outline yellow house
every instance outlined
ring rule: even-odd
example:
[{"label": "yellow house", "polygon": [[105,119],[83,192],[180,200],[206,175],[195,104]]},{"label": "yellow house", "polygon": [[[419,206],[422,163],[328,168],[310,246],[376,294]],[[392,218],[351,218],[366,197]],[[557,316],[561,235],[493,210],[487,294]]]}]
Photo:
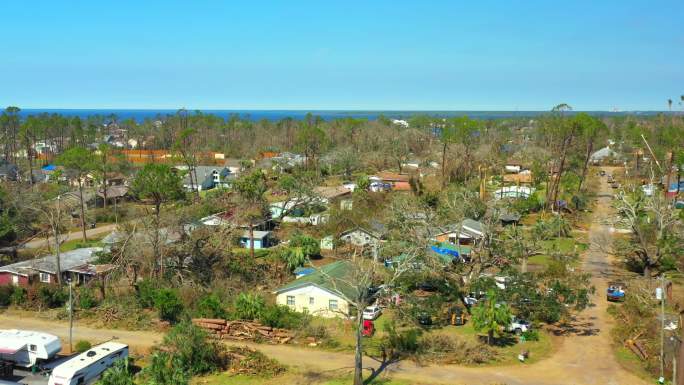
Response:
[{"label": "yellow house", "polygon": [[297,279],[275,290],[277,304],[287,306],[298,312],[307,312],[314,315],[324,317],[348,317],[355,314],[352,303],[357,296],[358,291],[349,279],[351,267],[347,261],[338,261],[324,266],[312,273]]}]

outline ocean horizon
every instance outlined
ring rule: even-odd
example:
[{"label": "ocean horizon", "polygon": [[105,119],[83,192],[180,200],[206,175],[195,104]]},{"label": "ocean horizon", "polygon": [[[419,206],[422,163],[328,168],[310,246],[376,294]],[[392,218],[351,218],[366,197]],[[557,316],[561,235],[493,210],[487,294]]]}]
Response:
[{"label": "ocean horizon", "polygon": [[[550,111],[487,111],[481,110],[463,111],[455,110],[451,111],[429,110],[255,110],[243,109],[239,110],[227,109],[212,109],[202,110],[188,109],[189,114],[199,110],[205,114],[212,114],[225,118],[236,115],[242,119],[256,121],[262,120],[277,121],[287,118],[301,120],[309,113],[320,117],[325,120],[348,118],[375,120],[382,115],[391,119],[407,119],[417,115],[427,115],[446,118],[464,116],[480,120],[515,118],[535,118]],[[175,114],[178,109],[53,109],[47,108],[43,109],[30,108],[19,111],[22,118],[45,113],[52,114],[59,114],[70,117],[77,116],[83,118],[97,115],[107,117],[115,114],[118,120],[123,120],[132,118],[139,122],[149,119],[156,119]],[[650,116],[668,112],[662,111],[571,111],[566,114],[575,114],[581,112],[586,112],[595,116],[620,116],[631,115]]]}]

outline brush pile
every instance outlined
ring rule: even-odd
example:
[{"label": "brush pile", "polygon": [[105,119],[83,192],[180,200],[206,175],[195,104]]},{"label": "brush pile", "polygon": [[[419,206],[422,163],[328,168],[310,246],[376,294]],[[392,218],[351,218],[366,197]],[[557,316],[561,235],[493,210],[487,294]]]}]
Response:
[{"label": "brush pile", "polygon": [[246,341],[264,341],[275,344],[284,344],[289,342],[294,338],[294,334],[291,330],[270,327],[262,325],[258,322],[248,321],[234,321],[222,319],[215,319],[200,318],[192,320],[192,323],[210,333],[210,335],[218,339]]}]

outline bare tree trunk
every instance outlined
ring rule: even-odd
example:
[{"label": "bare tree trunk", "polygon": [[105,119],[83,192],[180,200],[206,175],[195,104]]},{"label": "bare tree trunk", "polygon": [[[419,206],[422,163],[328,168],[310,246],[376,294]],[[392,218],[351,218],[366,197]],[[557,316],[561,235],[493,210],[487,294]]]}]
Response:
[{"label": "bare tree trunk", "polygon": [[163,277],[163,269],[164,263],[163,258],[160,252],[159,242],[160,242],[159,236],[160,226],[160,213],[161,203],[156,201],[155,206],[155,222],[154,247],[153,245],[154,250],[154,254],[155,260],[159,259],[159,278]]},{"label": "bare tree trunk", "polygon": [[446,157],[447,145],[446,141],[443,145],[442,164],[442,185],[446,187],[446,179],[447,181],[446,174]]},{"label": "bare tree trunk", "polygon": [[85,204],[83,196],[83,183],[81,179],[79,177],[79,192],[80,202],[81,220],[82,236],[83,242],[87,242],[86,226],[85,209]]},{"label": "bare tree trunk", "polygon": [[59,231],[58,226],[59,228],[59,220],[53,224],[53,230],[55,241],[55,247],[56,265],[57,281],[60,286],[62,285],[61,259],[60,250]]},{"label": "bare tree trunk", "polygon": [[250,257],[251,257],[253,261],[255,256],[254,241],[254,225],[252,220],[250,219],[249,225],[250,225],[249,233],[250,239],[249,238],[250,248]]},{"label": "bare tree trunk", "polygon": [[354,375],[354,385],[363,385],[363,342],[363,338],[362,334],[363,328],[363,306],[357,306],[357,327],[355,332],[356,342],[355,352]]},{"label": "bare tree trunk", "polygon": [[587,174],[588,166],[591,154],[593,150],[593,139],[590,139],[587,146],[587,150],[585,159],[582,174],[579,183],[578,192],[581,192],[583,184]]}]

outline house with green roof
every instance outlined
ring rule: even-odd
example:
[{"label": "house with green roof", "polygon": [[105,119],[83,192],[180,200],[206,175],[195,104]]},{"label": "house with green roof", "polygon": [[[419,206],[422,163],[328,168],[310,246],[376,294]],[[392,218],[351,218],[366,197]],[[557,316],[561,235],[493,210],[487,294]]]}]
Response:
[{"label": "house with green roof", "polygon": [[307,312],[314,315],[325,317],[347,317],[354,314],[353,303],[358,294],[357,288],[351,282],[352,266],[348,261],[338,261],[323,266],[317,269],[312,273],[303,276],[275,290],[277,304],[287,306],[293,310],[300,312]]}]

